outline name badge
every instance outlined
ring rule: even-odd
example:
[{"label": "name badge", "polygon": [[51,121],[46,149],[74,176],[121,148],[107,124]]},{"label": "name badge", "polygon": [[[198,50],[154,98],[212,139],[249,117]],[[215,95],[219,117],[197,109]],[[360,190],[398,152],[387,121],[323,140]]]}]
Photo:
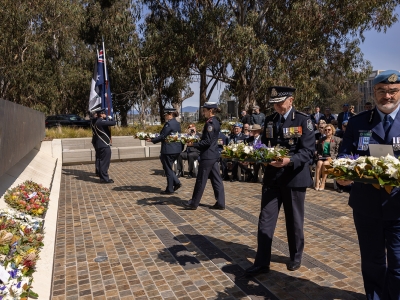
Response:
[{"label": "name badge", "polygon": [[369,148],[369,144],[370,138],[372,134],[371,131],[360,131],[359,134],[359,138],[357,150],[362,151],[367,151]]},{"label": "name badge", "polygon": [[393,150],[395,151],[399,151],[400,149],[400,137],[393,137]]},{"label": "name badge", "polygon": [[273,122],[269,122],[267,125],[267,126],[265,130],[265,134],[266,138],[272,138],[274,137],[273,130]]}]

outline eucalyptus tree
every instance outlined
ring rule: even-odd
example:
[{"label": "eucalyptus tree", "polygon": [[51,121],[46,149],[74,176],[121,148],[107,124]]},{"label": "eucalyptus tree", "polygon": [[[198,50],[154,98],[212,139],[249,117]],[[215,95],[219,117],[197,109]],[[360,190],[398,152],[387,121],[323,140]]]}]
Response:
[{"label": "eucalyptus tree", "polygon": [[[291,85],[298,88],[297,98],[301,104],[310,103],[319,98],[317,85],[329,75],[336,77],[338,80],[332,82],[337,88],[338,93],[346,94],[356,82],[365,79],[371,70],[369,62],[365,61],[359,48],[359,42],[366,30],[384,30],[398,20],[394,12],[395,7],[399,4],[399,0],[359,1],[337,1],[331,0],[325,1],[311,0],[283,1],[227,0],[233,15],[232,26],[231,54],[229,60],[233,70],[233,75],[230,79],[231,90],[238,96],[240,107],[244,107],[246,103],[257,101],[266,104],[263,95],[267,86],[272,84],[281,85]],[[249,37],[247,46],[245,37]]]},{"label": "eucalyptus tree", "polygon": [[41,110],[47,113],[58,113],[80,108],[79,104],[82,99],[82,93],[84,89],[83,79],[90,73],[86,73],[86,49],[78,37],[80,21],[82,17],[83,8],[79,1],[58,1],[50,0],[30,2],[19,0],[3,0],[0,9],[2,20],[0,27],[0,96],[11,101]]},{"label": "eucalyptus tree", "polygon": [[[227,8],[224,4],[224,1],[212,0],[188,0],[190,1],[176,0],[161,1],[155,0],[142,0],[149,8],[151,12],[151,18],[147,19],[146,25],[163,33],[157,37],[164,40],[165,47],[159,52],[162,56],[166,52],[170,53],[172,48],[177,49],[175,59],[178,58],[179,65],[184,78],[190,76],[194,80],[197,78],[200,82],[200,105],[209,100],[212,93],[218,82],[226,72],[227,65],[224,56],[225,38],[229,28],[227,20]],[[168,33],[165,32],[168,27]],[[190,71],[189,75],[186,73]]]}]

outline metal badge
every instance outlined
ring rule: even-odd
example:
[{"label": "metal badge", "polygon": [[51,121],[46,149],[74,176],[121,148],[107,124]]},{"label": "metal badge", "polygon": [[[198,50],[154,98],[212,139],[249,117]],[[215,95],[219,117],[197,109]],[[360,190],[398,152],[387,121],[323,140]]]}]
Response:
[{"label": "metal badge", "polygon": [[389,78],[388,76],[388,81],[392,83],[396,82],[398,80],[398,76],[396,74],[392,74]]},{"label": "metal badge", "polygon": [[213,131],[213,127],[211,126],[212,125],[208,126],[207,130],[210,132]]},{"label": "metal badge", "polygon": [[291,145],[295,144],[294,143],[294,140],[293,139],[289,139],[289,140],[288,144]]},{"label": "metal badge", "polygon": [[266,138],[273,138],[273,125],[268,124],[265,130],[265,134]]}]

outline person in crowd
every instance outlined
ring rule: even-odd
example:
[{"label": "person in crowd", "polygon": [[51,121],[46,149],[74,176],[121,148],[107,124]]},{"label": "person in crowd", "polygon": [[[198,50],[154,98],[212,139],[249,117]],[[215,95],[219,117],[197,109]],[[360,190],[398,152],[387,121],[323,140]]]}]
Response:
[{"label": "person in crowd", "polygon": [[[244,140],[245,143],[251,146],[259,145],[262,144],[261,139],[262,128],[259,124],[254,124],[250,130],[250,136]],[[258,180],[258,175],[261,165],[260,163],[255,163],[253,164],[253,168],[254,174],[252,171],[249,167],[249,163],[241,163],[240,166],[246,172],[247,176],[247,181],[250,182],[257,182]]]},{"label": "person in crowd", "polygon": [[338,121],[336,120],[332,120],[331,123],[334,127],[335,129],[334,135],[336,136],[336,135],[340,130],[339,126],[338,125]]},{"label": "person in crowd", "polygon": [[[343,104],[342,109],[343,111],[338,115],[337,120],[338,124],[342,124],[344,120],[345,121],[349,120],[349,118],[355,115],[354,112],[351,112],[348,104]],[[354,111],[354,107],[353,105],[353,109]]]},{"label": "person in crowd", "polygon": [[243,110],[241,113],[241,122],[243,125],[248,124],[250,125],[251,123],[251,118],[252,116],[245,111],[247,110]]},{"label": "person in crowd", "polygon": [[254,107],[253,105],[253,110],[251,122],[251,125],[257,124],[261,126],[262,127],[264,125],[265,115],[264,113],[260,112],[260,107],[256,105]]},{"label": "person in crowd", "polygon": [[348,120],[344,121],[343,122],[340,130],[337,131],[335,135],[340,138],[343,138],[345,132],[347,127],[348,121]]},{"label": "person in crowd", "polygon": [[310,116],[310,117],[312,120],[311,115],[311,108],[309,106],[305,106],[307,107],[304,107],[304,113]]},{"label": "person in crowd", "polygon": [[94,129],[96,136],[94,140],[96,146],[95,147],[98,158],[98,163],[100,182],[103,183],[114,183],[113,179],[109,179],[108,170],[110,165],[111,155],[111,134],[109,126],[115,126],[116,122],[112,120],[111,116],[107,117],[105,108],[97,112],[98,117],[94,125]]},{"label": "person in crowd", "polygon": [[281,205],[283,204],[285,213],[287,236],[289,246],[290,260],[287,265],[288,270],[293,271],[300,268],[304,246],[304,202],[307,188],[313,183],[309,166],[314,156],[315,147],[314,126],[309,116],[296,110],[293,106],[295,88],[275,86],[268,89],[270,96],[269,102],[274,105],[275,113],[266,117],[264,130],[262,136],[262,143],[273,147],[279,144],[289,150],[288,157],[269,163],[264,170],[262,193],[261,209],[258,226],[258,234],[257,238],[258,244],[254,265],[246,270],[246,275],[251,276],[268,272],[270,267],[272,241]]},{"label": "person in crowd", "polygon": [[315,138],[316,142],[323,136],[324,136],[324,129],[327,124],[326,124],[325,120],[320,120],[318,123],[318,127],[316,131],[313,133],[315,134]]},{"label": "person in crowd", "polygon": [[96,112],[93,112],[92,115],[90,122],[90,124],[92,132],[92,142],[91,142],[94,148],[95,152],[95,172],[96,176],[100,177],[100,163],[99,152],[97,149],[97,142],[96,140],[97,136],[95,126],[96,120],[97,122],[98,117]]},{"label": "person in crowd", "polygon": [[221,178],[219,165],[220,155],[220,151],[218,146],[218,142],[220,130],[220,123],[216,117],[215,114],[221,111],[215,102],[206,102],[202,108],[202,113],[209,120],[205,123],[200,142],[194,143],[188,143],[188,146],[192,146],[200,150],[200,161],[198,174],[193,192],[192,197],[189,201],[182,201],[182,204],[185,209],[196,210],[200,203],[208,179],[210,179],[214,192],[214,196],[217,201],[214,205],[209,207],[210,209],[225,210],[225,195],[223,183]]},{"label": "person in crowd", "polygon": [[368,111],[373,109],[373,106],[371,102],[366,102],[364,105],[364,110],[367,111]]},{"label": "person in crowd", "polygon": [[322,117],[322,113],[320,113],[320,107],[318,106],[316,106],[314,110],[316,112],[312,114],[311,113],[310,117],[314,124],[316,130],[318,130],[318,123],[321,117]]},{"label": "person in crowd", "polygon": [[161,142],[161,152],[160,159],[165,173],[167,178],[167,186],[165,190],[160,193],[163,194],[168,195],[172,194],[179,189],[182,185],[172,168],[173,164],[179,157],[183,147],[183,144],[179,142],[168,142],[167,139],[168,136],[173,134],[180,133],[181,131],[180,125],[176,119],[180,114],[173,108],[165,108],[164,111],[165,121],[166,121],[158,137],[147,139],[148,142],[152,142],[154,144]]},{"label": "person in crowd", "polygon": [[[200,151],[194,147],[186,146],[186,149],[182,152],[180,154],[178,158],[177,163],[178,174],[177,176],[178,178],[184,175],[183,168],[183,160],[188,160],[188,169],[189,173],[186,178],[186,179],[190,179],[194,177],[194,173],[193,173],[195,161],[199,159]],[[187,134],[194,137],[198,137],[195,125],[194,124],[190,124],[187,129]]]},{"label": "person in crowd", "polygon": [[349,112],[353,114],[354,115],[356,115],[355,110],[355,109],[354,105],[350,105],[349,110]]},{"label": "person in crowd", "polygon": [[[361,257],[361,267],[365,291],[367,299],[381,300],[386,299],[400,299],[400,187],[395,187],[391,190],[386,191],[384,187],[358,182],[354,182],[350,192],[349,204],[353,211],[353,218],[358,237]],[[349,120],[339,152],[339,157],[350,155],[371,156],[369,145],[374,144],[390,145],[396,158],[400,155],[398,139],[400,132],[400,72],[395,70],[387,70],[376,76],[372,82],[375,108],[371,110],[360,113]],[[337,180],[338,183],[344,186],[351,184],[350,180]]]},{"label": "person in crowd", "polygon": [[244,136],[244,138],[246,138],[250,137],[250,124],[243,124],[243,130],[242,132]]},{"label": "person in crowd", "polygon": [[[229,136],[229,143],[235,143],[235,144],[244,142],[245,138],[246,138],[241,129],[242,129],[242,124],[238,123],[234,123],[234,133]],[[237,177],[238,169],[239,165],[237,161],[233,161],[231,162],[232,166],[232,177],[230,180],[228,175],[226,174],[223,175],[224,180],[229,180],[232,182],[238,181],[240,179]]]},{"label": "person in crowd", "polygon": [[324,120],[326,123],[326,124],[330,124],[332,120],[336,119],[335,118],[331,113],[331,112],[330,108],[325,108],[325,114],[322,116],[321,116],[320,120]]},{"label": "person in crowd", "polygon": [[329,158],[334,159],[337,157],[339,148],[341,141],[339,137],[334,136],[335,130],[334,126],[331,124],[327,124],[324,128],[325,135],[319,139],[317,146],[317,160],[315,172],[315,190],[324,190],[327,177],[327,173],[323,172],[326,165],[329,165],[330,161]]}]

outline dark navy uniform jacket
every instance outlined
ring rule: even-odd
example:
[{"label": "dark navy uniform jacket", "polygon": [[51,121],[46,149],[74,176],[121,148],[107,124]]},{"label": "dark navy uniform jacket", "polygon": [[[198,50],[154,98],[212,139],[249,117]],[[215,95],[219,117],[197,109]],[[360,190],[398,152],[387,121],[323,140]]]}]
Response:
[{"label": "dark navy uniform jacket", "polygon": [[229,136],[229,143],[233,141],[236,145],[236,143],[243,142],[246,138],[246,137],[241,131],[238,135],[232,134]]},{"label": "dark navy uniform jacket", "polygon": [[[349,200],[349,205],[357,212],[364,215],[385,220],[400,220],[400,188],[394,188],[389,195],[384,189],[377,189],[369,184],[355,182],[352,187]],[[360,141],[360,137],[370,135],[369,140],[369,144],[385,144],[385,135],[380,115],[375,109],[368,111],[364,111],[350,118],[345,132],[343,138],[342,144],[340,148],[338,157],[342,157],[345,155],[357,154],[361,156],[370,156],[368,145],[359,145]],[[393,137],[400,137],[400,113],[398,113],[393,123],[389,132],[390,141],[393,141]],[[400,154],[400,150],[393,150],[394,154],[397,159]]]},{"label": "dark navy uniform jacket", "polygon": [[202,160],[219,159],[220,155],[218,144],[218,140],[220,131],[220,123],[214,115],[213,117],[209,118],[205,124],[203,130],[202,134],[201,139],[198,143],[193,144],[194,147],[200,150],[200,159]]},{"label": "dark navy uniform jacket", "polygon": [[179,123],[177,122],[175,118],[173,118],[164,124],[164,126],[158,137],[151,139],[151,142],[155,144],[160,142],[162,143],[161,148],[161,154],[174,154],[182,152],[183,148],[183,144],[180,142],[172,142],[170,143],[166,141],[166,137],[169,135],[179,133],[181,132],[181,128]]},{"label": "dark navy uniform jacket", "polygon": [[[262,136],[262,143],[269,147],[273,147],[279,145],[288,149],[291,160],[290,164],[282,168],[277,168],[269,165],[265,167],[264,180],[264,185],[268,186],[309,187],[313,183],[309,166],[313,159],[315,148],[314,126],[309,116],[292,108],[285,121],[281,127],[277,131],[277,123],[280,122],[280,116],[277,112],[266,117],[264,125],[264,130]],[[284,137],[285,128],[288,132],[292,128],[297,128],[297,137]]]},{"label": "dark navy uniform jacket", "polygon": [[109,126],[115,126],[116,122],[112,120],[106,120],[101,118],[97,118],[97,120],[94,126],[94,129],[96,133],[96,138],[93,140],[95,144],[94,148],[103,148],[110,147],[111,139],[110,137],[111,135],[110,131]]}]

